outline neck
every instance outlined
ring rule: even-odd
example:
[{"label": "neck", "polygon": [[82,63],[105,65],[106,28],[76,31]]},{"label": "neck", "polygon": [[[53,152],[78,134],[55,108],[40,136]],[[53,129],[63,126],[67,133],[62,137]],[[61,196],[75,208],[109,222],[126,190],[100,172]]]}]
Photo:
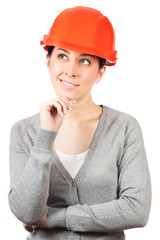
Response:
[{"label": "neck", "polygon": [[97,112],[99,111],[100,113],[101,109],[100,106],[96,105],[93,101],[91,97],[91,96],[86,99],[85,98],[81,99],[77,99],[77,102],[75,103],[73,103],[72,107],[71,105],[72,111],[69,110],[69,114],[68,116],[64,116],[64,123],[71,124],[69,125],[78,124],[85,121],[93,119],[97,117]]}]

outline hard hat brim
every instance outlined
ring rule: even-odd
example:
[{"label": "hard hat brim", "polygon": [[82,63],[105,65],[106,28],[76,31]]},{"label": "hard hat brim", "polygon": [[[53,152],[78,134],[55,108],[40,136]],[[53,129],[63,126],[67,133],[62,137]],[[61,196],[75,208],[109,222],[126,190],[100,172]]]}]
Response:
[{"label": "hard hat brim", "polygon": [[[103,55],[105,54],[102,52],[101,53],[96,51],[95,49],[91,49],[86,47],[84,47],[69,43],[60,41],[52,41],[46,40],[46,36],[48,35],[44,35],[44,37],[45,41],[40,41],[41,46],[42,45],[46,45],[43,48],[46,52],[50,46],[54,46],[58,47],[72,51],[78,52],[81,53],[89,54],[106,59],[106,66],[114,66],[116,64],[117,60],[117,58],[115,57],[117,53],[117,51],[108,51],[107,54]],[[114,60],[114,61],[112,60],[113,58]]]}]

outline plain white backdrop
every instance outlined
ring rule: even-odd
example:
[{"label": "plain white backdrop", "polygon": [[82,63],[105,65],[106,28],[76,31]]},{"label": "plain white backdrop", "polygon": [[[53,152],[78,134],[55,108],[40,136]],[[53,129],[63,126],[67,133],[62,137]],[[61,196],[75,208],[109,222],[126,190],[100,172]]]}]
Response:
[{"label": "plain white backdrop", "polygon": [[158,217],[160,212],[159,195],[160,197],[160,153],[160,107],[159,86],[160,76],[159,71],[160,39],[159,24],[160,20],[159,9],[159,1],[136,0],[132,1],[124,0],[65,0],[60,0],[56,1],[50,0],[41,1],[35,0],[22,1],[18,0],[10,1],[1,1],[0,12],[0,56],[1,60],[0,65],[1,68],[0,73],[0,132],[1,136],[0,141],[1,150],[0,185],[1,194],[0,199],[0,226],[2,239],[10,239],[23,240],[29,234],[23,229],[22,225],[11,212],[8,205],[9,177],[9,143],[10,129],[15,122],[39,112],[40,104],[51,99],[55,94],[50,81],[50,77],[46,67],[45,52],[40,44],[44,34],[47,34],[55,18],[60,12],[66,8],[81,5],[96,8],[99,10],[111,20],[116,34],[116,47],[118,59],[117,64],[113,67],[108,67],[104,76],[100,83],[95,85],[92,92],[94,101],[98,104],[104,104],[115,109],[125,112],[135,117],[139,122],[142,129],[151,177],[152,183],[152,206],[149,221],[146,228],[127,230],[126,235],[127,240],[139,240],[143,239],[147,240],[156,239],[159,234],[159,221]]}]

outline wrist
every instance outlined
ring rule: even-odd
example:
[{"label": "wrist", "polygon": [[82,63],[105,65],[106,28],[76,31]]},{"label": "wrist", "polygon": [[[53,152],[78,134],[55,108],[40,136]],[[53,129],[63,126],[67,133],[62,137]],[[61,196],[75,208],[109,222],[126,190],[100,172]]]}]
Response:
[{"label": "wrist", "polygon": [[65,208],[55,208],[51,207],[48,213],[47,220],[48,229],[49,228],[61,227],[66,228],[66,212],[67,208],[63,207]]},{"label": "wrist", "polygon": [[45,129],[39,128],[37,132],[37,134],[35,142],[35,146],[39,148],[48,149],[52,148],[54,140],[55,140],[56,136],[59,133],[55,131],[49,131]]}]

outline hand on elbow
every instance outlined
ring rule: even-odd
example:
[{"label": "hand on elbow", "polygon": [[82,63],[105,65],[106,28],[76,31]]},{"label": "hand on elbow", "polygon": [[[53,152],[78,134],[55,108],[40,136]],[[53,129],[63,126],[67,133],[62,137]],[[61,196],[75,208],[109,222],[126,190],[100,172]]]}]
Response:
[{"label": "hand on elbow", "polygon": [[47,220],[48,210],[49,212],[49,208],[47,205],[44,213],[42,217],[37,221],[31,224],[29,224],[23,223],[24,228],[28,231],[30,232],[34,231],[33,230],[32,226],[34,226],[42,228],[48,228]]}]

